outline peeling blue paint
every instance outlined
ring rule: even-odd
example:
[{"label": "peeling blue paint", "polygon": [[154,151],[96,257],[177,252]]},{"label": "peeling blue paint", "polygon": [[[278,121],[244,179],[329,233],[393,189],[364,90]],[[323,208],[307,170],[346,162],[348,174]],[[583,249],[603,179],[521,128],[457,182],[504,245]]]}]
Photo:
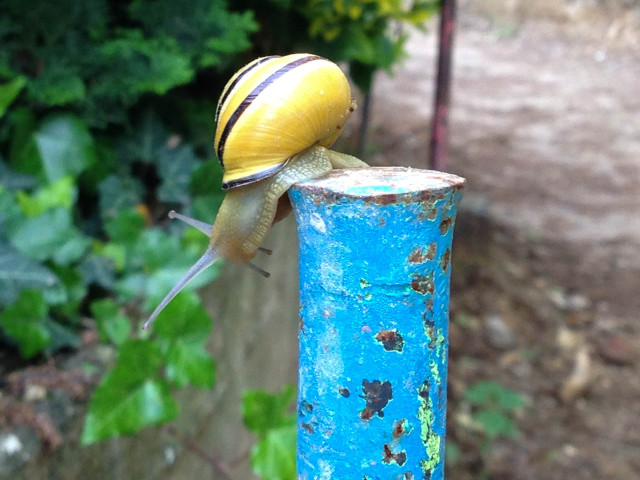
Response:
[{"label": "peeling blue paint", "polygon": [[300,243],[300,292],[301,314],[298,408],[298,480],[341,479],[442,479],[444,463],[450,262],[453,226],[464,180],[453,175],[413,169],[387,168],[337,172],[296,186],[290,193],[298,224]]}]

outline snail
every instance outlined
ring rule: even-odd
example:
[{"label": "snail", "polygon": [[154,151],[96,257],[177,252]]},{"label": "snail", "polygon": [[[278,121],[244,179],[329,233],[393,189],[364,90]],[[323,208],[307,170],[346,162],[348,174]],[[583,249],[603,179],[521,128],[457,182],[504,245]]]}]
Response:
[{"label": "snail", "polygon": [[293,54],[258,58],[235,73],[224,88],[216,110],[216,126],[214,146],[223,169],[222,188],[227,191],[214,223],[210,225],[174,212],[169,213],[170,218],[177,218],[198,229],[210,237],[210,243],[204,254],[173,287],[146,321],[143,328],[148,328],[163,309],[192,279],[222,257],[240,264],[246,264],[266,276],[270,275],[250,263],[258,250],[268,251],[260,246],[272,223],[286,216],[291,208],[283,194],[295,183],[320,176],[336,168],[360,168],[368,165],[357,158],[328,149],[338,137],[355,106],[347,78],[336,64],[319,56],[308,54]]}]

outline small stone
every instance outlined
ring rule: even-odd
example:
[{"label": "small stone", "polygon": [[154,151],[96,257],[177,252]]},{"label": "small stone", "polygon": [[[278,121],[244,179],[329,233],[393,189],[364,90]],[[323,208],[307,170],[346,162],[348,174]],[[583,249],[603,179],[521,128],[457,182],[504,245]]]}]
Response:
[{"label": "small stone", "polygon": [[24,394],[24,400],[28,402],[32,402],[39,401],[45,399],[47,395],[47,391],[45,387],[41,385],[35,384],[30,384],[26,386]]},{"label": "small stone", "polygon": [[491,314],[486,317],[484,326],[486,339],[491,346],[499,350],[509,350],[515,347],[517,342],[513,331],[509,325],[507,325],[501,316],[497,314]]},{"label": "small stone", "polygon": [[550,291],[549,297],[552,303],[561,310],[568,312],[580,312],[585,310],[590,307],[591,303],[588,297],[579,292],[568,293],[558,289]]},{"label": "small stone", "polygon": [[574,361],[574,366],[572,372],[569,377],[564,380],[560,389],[559,395],[562,401],[566,404],[572,403],[585,394],[590,384],[592,377],[591,359],[587,347],[583,346],[576,351]]},{"label": "small stone", "polygon": [[598,343],[598,352],[603,359],[611,364],[623,366],[633,364],[634,360],[634,350],[628,340],[620,336],[613,335],[601,339]]}]

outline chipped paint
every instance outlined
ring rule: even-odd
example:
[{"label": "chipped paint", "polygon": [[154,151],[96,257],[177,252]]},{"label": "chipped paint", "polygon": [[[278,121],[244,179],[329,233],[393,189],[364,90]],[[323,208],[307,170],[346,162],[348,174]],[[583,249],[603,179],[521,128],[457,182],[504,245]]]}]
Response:
[{"label": "chipped paint", "polygon": [[337,172],[297,185],[290,193],[297,219],[300,242],[300,284],[301,316],[298,407],[298,479],[310,480],[336,478],[413,480],[418,479],[442,480],[445,430],[449,284],[452,236],[457,203],[461,196],[462,180],[452,175],[411,169],[387,168]]},{"label": "chipped paint", "polygon": [[375,340],[381,344],[386,351],[393,351],[402,352],[404,343],[404,340],[401,334],[395,328],[390,330],[384,330],[375,335]]}]

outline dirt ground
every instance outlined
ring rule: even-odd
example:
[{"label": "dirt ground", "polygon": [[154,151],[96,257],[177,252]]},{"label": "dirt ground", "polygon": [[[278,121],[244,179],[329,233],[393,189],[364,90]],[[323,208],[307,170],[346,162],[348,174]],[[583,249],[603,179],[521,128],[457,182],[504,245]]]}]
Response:
[{"label": "dirt ground", "polygon": [[[446,475],[452,479],[640,479],[640,322],[640,112],[640,6],[633,1],[503,2],[461,1],[455,47],[454,85],[451,111],[449,171],[467,178],[468,184],[457,226],[452,285],[450,395],[448,437],[461,450]],[[428,34],[412,33],[408,59],[392,78],[382,75],[376,80],[369,159],[374,164],[403,164],[425,167],[432,102],[437,24],[432,25]],[[487,378],[519,392],[527,403],[516,415],[519,436],[482,444],[483,434],[469,420],[473,412],[462,394],[471,385]]]}]

